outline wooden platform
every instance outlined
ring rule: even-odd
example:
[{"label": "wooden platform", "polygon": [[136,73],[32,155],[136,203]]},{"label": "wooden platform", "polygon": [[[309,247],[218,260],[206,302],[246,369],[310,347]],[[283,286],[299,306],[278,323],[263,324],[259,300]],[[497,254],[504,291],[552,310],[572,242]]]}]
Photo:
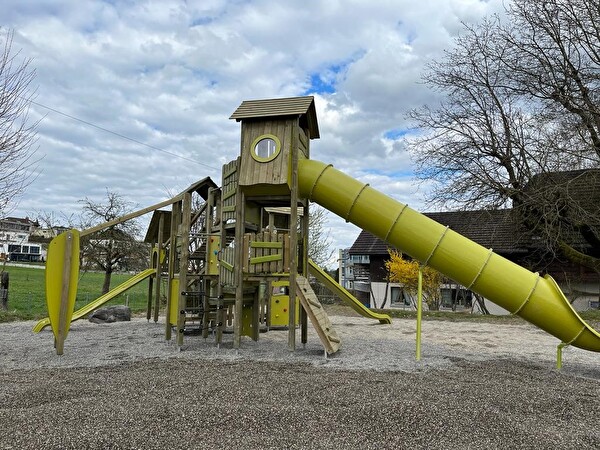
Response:
[{"label": "wooden platform", "polygon": [[324,309],[306,278],[302,276],[296,276],[297,291],[297,295],[306,311],[309,318],[318,335],[327,354],[333,354],[339,350],[341,342],[336,332],[333,328],[330,320]]}]

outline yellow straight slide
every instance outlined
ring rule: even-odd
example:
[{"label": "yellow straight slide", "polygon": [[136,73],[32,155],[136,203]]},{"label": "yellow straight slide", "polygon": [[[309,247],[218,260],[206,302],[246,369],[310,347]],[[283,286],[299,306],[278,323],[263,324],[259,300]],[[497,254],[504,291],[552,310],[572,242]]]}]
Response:
[{"label": "yellow straight slide", "polygon": [[[71,321],[72,322],[86,316],[115,297],[126,291],[137,284],[156,273],[155,269],[150,268],[135,275],[103,295],[74,312]],[[48,317],[41,320],[34,326],[33,331],[37,333],[44,329],[45,327],[50,325],[50,320]]]},{"label": "yellow straight slide", "polygon": [[309,258],[309,273],[314,276],[339,298],[350,306],[359,314],[365,317],[378,320],[382,324],[391,324],[391,319],[389,315],[385,314],[376,313],[364,305],[348,291],[338,283],[324,271],[313,261]]},{"label": "yellow straight slide", "polygon": [[310,199],[359,227],[372,233],[423,264],[431,267],[473,291],[528,321],[561,340],[565,344],[600,353],[600,334],[583,321],[550,276],[542,277],[502,257],[448,228],[361,182],[321,162],[312,160],[300,160],[298,172],[299,193],[301,197]]}]

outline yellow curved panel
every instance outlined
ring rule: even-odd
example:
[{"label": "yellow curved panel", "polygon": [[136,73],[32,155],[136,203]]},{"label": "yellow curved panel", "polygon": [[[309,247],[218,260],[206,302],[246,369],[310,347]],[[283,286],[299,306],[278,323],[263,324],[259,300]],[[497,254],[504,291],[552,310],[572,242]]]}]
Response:
[{"label": "yellow curved panel", "polygon": [[62,346],[68,333],[74,308],[77,290],[79,266],[79,230],[72,229],[61,234],[51,241],[48,248],[45,274],[46,288],[46,301],[49,319],[56,341],[57,354],[62,354]]}]

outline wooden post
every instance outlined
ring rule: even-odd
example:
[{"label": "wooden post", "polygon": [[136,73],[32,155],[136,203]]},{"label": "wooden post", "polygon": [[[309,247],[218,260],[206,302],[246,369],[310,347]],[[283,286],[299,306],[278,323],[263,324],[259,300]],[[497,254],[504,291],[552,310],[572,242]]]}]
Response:
[{"label": "wooden post", "polygon": [[63,355],[64,343],[66,336],[67,325],[67,319],[71,270],[71,258],[73,239],[72,232],[68,232],[65,244],[62,279],[61,303],[60,305],[58,331],[55,342],[56,351],[57,355]]},{"label": "wooden post", "polygon": [[[308,279],[308,266],[309,224],[309,204],[307,199],[303,209],[302,228],[303,250],[303,260],[302,275]],[[300,311],[301,337],[301,341],[304,347],[308,339],[308,318],[306,310],[301,306]]]},{"label": "wooden post", "polygon": [[203,290],[202,301],[202,306],[203,310],[202,317],[202,336],[206,339],[209,333],[209,311],[210,307],[209,302],[209,298],[211,294],[211,276],[208,276],[210,260],[213,256],[210,254],[211,248],[210,241],[212,238],[213,210],[215,197],[213,188],[209,188],[207,202],[206,201],[207,208],[206,209],[204,226],[206,235],[205,239],[206,243],[205,268],[205,272],[202,283]]},{"label": "wooden post", "polygon": [[252,338],[255,342],[259,340],[260,328],[259,320],[260,310],[260,303],[261,305],[260,297],[261,293],[260,286],[258,286],[253,296],[254,300],[252,310]]},{"label": "wooden post", "polygon": [[149,277],[148,289],[147,298],[147,319],[148,323],[150,321],[152,305],[153,293],[153,276]]},{"label": "wooden post", "polygon": [[[223,332],[225,325],[225,319],[226,315],[225,313],[223,284],[221,279],[217,284],[217,310],[216,317],[217,325],[216,342],[218,346],[222,341]],[[225,226],[225,220],[222,205],[222,191],[219,191],[217,201],[217,217],[219,217],[220,233],[220,248],[221,256],[226,245],[226,236],[227,234]],[[219,273],[221,273],[221,268],[219,268]]]},{"label": "wooden post", "polygon": [[178,300],[177,343],[180,348],[183,344],[185,323],[185,312],[187,304],[187,276],[189,260],[189,245],[191,222],[191,193],[188,192],[183,195],[182,220],[180,230],[181,251],[180,258],[179,287]]},{"label": "wooden post", "polygon": [[9,283],[9,272],[2,271],[0,277],[0,309],[8,310],[8,305]]},{"label": "wooden post", "polygon": [[289,280],[289,319],[288,342],[288,349],[295,352],[296,330],[296,283],[296,279],[298,267],[298,235],[297,231],[298,223],[298,147],[297,143],[298,137],[298,127],[297,125],[292,128],[291,148],[292,168],[291,174],[290,225],[290,257]]},{"label": "wooden post", "polygon": [[243,260],[246,255],[243,255],[243,241],[245,229],[245,196],[238,184],[236,198],[235,246],[234,277],[236,290],[234,318],[234,340],[233,347],[237,349],[241,347],[242,318],[243,308]]},{"label": "wooden post", "polygon": [[163,250],[164,219],[164,214],[160,214],[159,219],[159,224],[157,242],[157,258],[156,277],[155,275],[156,283],[155,293],[154,312],[154,322],[158,323],[160,305],[161,289],[161,282],[162,266],[161,257]]},{"label": "wooden post", "polygon": [[166,317],[165,340],[171,340],[171,319],[170,315],[172,302],[177,300],[172,298],[172,287],[174,276],[174,270],[176,258],[177,246],[177,231],[181,208],[181,202],[173,203],[170,232],[170,247],[168,263],[168,279],[167,300],[166,311],[165,313]]}]

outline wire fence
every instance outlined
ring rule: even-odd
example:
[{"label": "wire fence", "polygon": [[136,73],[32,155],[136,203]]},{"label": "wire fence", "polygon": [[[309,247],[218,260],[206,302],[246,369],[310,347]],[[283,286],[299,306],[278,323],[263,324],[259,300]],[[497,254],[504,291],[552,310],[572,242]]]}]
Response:
[{"label": "wire fence", "polygon": [[[15,311],[33,317],[47,314],[46,300],[45,296],[32,292],[9,293],[5,308],[9,311]],[[117,304],[129,306],[134,311],[144,310],[147,306],[147,294],[132,292],[122,294],[110,300],[107,304],[113,305]],[[98,298],[99,294],[86,293],[77,295],[75,306],[76,310],[88,304]],[[1,296],[6,294],[5,289],[0,289],[0,298],[5,298]]]}]

